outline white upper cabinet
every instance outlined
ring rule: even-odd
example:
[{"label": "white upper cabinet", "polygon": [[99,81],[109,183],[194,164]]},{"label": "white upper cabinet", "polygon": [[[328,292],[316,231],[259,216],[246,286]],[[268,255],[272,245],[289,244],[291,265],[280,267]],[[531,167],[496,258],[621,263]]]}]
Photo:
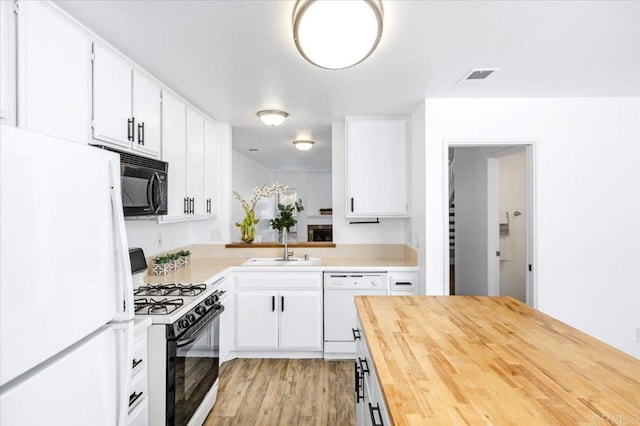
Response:
[{"label": "white upper cabinet", "polygon": [[133,126],[131,112],[132,102],[131,98],[132,82],[132,70],[128,63],[115,54],[98,44],[94,44],[93,77],[94,92],[93,101],[94,114],[93,125],[93,138],[124,148],[130,148],[133,137]]},{"label": "white upper cabinet", "polygon": [[6,1],[0,1],[0,123],[4,124],[15,125],[15,67],[16,53],[15,30],[15,23],[14,6],[12,2]]},{"label": "white upper cabinet", "polygon": [[136,70],[126,61],[117,54],[94,42],[93,51],[94,55],[93,64],[93,138],[110,145],[128,150],[133,150],[156,157],[160,157],[161,133],[160,127],[161,119],[161,89],[153,81]]},{"label": "white upper cabinet", "polygon": [[163,91],[162,148],[162,159],[169,163],[168,196],[168,215],[160,217],[162,222],[167,222],[179,220],[183,220],[186,214],[186,169],[187,165],[186,154],[186,103],[168,91]]},{"label": "white upper cabinet", "polygon": [[[91,42],[87,33],[48,2],[23,1],[19,3],[20,11],[18,15],[19,65],[19,98],[18,126],[32,131],[87,144],[90,136],[89,129],[91,109]],[[6,3],[13,3],[1,1],[3,13],[6,13]]]},{"label": "white upper cabinet", "polygon": [[160,153],[161,147],[161,88],[150,79],[135,69],[133,72],[133,116],[135,120],[135,142],[132,149],[156,156]]},{"label": "white upper cabinet", "polygon": [[205,214],[204,187],[204,172],[205,137],[204,116],[188,106],[187,105],[187,134],[186,138],[187,158],[187,197],[189,200],[189,214],[199,217]]},{"label": "white upper cabinet", "polygon": [[407,185],[409,172],[407,159],[408,121],[405,117],[346,117],[346,217],[404,217],[408,216]]}]

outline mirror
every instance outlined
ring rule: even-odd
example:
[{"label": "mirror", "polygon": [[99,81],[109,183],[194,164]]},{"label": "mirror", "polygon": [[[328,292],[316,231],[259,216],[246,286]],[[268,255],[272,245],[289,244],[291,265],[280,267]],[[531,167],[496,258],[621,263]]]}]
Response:
[{"label": "mirror", "polygon": [[[303,133],[296,131],[294,124],[286,122],[278,127],[233,127],[232,132],[232,189],[246,199],[250,198],[255,187],[275,182],[289,186],[288,198],[302,199],[303,210],[296,214],[297,224],[289,234],[289,242],[332,241],[332,208],[331,125],[318,125]],[[256,217],[260,220],[256,227],[254,243],[279,241],[278,231],[271,228],[270,220],[278,215],[276,196],[259,200],[254,210]],[[234,198],[231,207],[230,233],[232,242],[240,242],[240,232],[235,223],[241,221],[245,215],[240,202]],[[292,141],[301,139],[312,140],[316,143],[307,151],[301,151],[295,148]]]}]

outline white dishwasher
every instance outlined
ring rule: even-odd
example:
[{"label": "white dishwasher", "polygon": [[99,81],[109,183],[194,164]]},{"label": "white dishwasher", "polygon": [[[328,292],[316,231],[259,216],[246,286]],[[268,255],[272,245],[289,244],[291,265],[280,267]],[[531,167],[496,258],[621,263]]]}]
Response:
[{"label": "white dishwasher", "polygon": [[386,272],[348,272],[344,273],[324,272],[324,351],[325,359],[355,359],[356,349],[355,336],[357,332],[356,309],[354,303],[354,296],[361,295],[387,295],[388,279]]}]

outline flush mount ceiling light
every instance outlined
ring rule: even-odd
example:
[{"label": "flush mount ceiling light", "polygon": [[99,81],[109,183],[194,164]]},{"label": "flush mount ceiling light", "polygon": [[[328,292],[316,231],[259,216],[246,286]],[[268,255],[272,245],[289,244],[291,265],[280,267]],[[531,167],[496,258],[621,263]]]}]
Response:
[{"label": "flush mount ceiling light", "polygon": [[351,67],[365,60],[376,48],[381,38],[383,26],[382,4],[380,0],[298,0],[293,13],[293,30],[294,40],[297,48],[304,58],[313,64],[323,68],[336,70]]},{"label": "flush mount ceiling light", "polygon": [[261,120],[266,125],[274,127],[279,125],[283,123],[285,119],[288,115],[286,112],[278,110],[264,110],[257,112],[257,115]]},{"label": "flush mount ceiling light", "polygon": [[294,146],[299,150],[304,151],[310,150],[315,142],[310,140],[295,140],[297,141],[293,141]]}]

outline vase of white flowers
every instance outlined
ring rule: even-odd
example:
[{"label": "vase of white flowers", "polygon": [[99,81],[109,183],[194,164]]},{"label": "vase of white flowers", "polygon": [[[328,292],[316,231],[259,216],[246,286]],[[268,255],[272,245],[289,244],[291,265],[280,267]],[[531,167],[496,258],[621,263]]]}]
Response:
[{"label": "vase of white flowers", "polygon": [[254,188],[251,199],[246,200],[235,191],[233,191],[234,197],[239,200],[245,213],[245,218],[240,222],[234,224],[240,228],[242,242],[251,243],[255,237],[255,228],[259,220],[255,215],[254,209],[258,201],[263,198],[269,197],[273,195],[282,193],[289,188],[285,185],[275,183],[270,185],[266,184]]}]

